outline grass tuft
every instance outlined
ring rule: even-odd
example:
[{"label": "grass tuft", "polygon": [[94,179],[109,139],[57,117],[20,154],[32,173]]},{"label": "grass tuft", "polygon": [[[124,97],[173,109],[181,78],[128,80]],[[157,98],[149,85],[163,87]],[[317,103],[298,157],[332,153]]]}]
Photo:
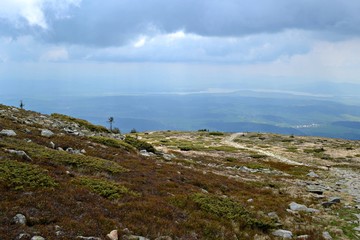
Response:
[{"label": "grass tuft", "polygon": [[32,164],[32,165],[25,163],[20,162],[13,160],[0,160],[0,182],[3,182],[5,185],[7,187],[14,190],[35,189],[40,188],[50,188],[58,186],[58,185],[51,177],[46,174],[44,170],[37,166]]},{"label": "grass tuft", "polygon": [[133,146],[121,140],[114,139],[110,138],[97,136],[90,137],[90,139],[97,143],[103,144],[103,145],[111,147],[123,149],[129,152],[135,152],[136,150]]},{"label": "grass tuft", "polygon": [[74,182],[80,185],[85,187],[91,191],[105,198],[107,198],[112,200],[121,198],[122,196],[126,194],[130,195],[137,196],[137,194],[125,187],[117,183],[102,179],[93,178],[89,177],[81,177],[75,180],[74,181]]}]

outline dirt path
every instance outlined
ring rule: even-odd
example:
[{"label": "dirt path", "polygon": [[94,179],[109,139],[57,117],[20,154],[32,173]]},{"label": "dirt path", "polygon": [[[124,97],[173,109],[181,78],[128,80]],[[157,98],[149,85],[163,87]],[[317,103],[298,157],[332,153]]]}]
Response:
[{"label": "dirt path", "polygon": [[353,196],[354,197],[354,201],[360,206],[360,173],[353,170],[334,168],[331,169],[331,170],[333,174],[334,174],[340,179],[337,184],[341,185],[342,191],[347,193]]},{"label": "dirt path", "polygon": [[304,165],[303,163],[297,162],[284,157],[274,153],[260,149],[245,146],[241,144],[234,142],[235,139],[239,136],[243,134],[244,133],[235,133],[225,138],[224,139],[221,143],[226,144],[236,148],[252,151],[256,152],[260,154],[265,155],[269,157],[273,158],[285,163],[293,165]]},{"label": "dirt path", "polygon": [[[329,173],[338,180],[337,184],[341,186],[340,187],[341,191],[349,194],[354,197],[355,204],[358,204],[360,207],[360,174],[358,171],[354,170],[332,167]],[[235,148],[247,150],[251,151],[271,157],[285,163],[293,165],[306,165],[299,162],[294,161],[279,155],[272,152],[259,149],[255,147],[248,147],[239,143],[233,141],[244,133],[235,133],[223,139],[222,143],[228,145],[235,147]]]}]

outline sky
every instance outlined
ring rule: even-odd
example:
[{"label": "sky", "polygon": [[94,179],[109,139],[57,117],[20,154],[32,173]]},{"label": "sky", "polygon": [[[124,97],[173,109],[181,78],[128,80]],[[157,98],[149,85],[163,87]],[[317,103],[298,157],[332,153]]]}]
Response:
[{"label": "sky", "polygon": [[352,0],[170,0],[0,0],[0,81],[3,91],[20,90],[30,93],[55,87],[62,93],[69,91],[75,93],[79,90],[83,92],[95,90],[113,94],[117,92],[145,91],[151,88],[162,90],[164,86],[174,89],[198,89],[240,87],[249,81],[259,83],[279,79],[283,82],[309,83],[314,81],[360,83],[360,1]]}]

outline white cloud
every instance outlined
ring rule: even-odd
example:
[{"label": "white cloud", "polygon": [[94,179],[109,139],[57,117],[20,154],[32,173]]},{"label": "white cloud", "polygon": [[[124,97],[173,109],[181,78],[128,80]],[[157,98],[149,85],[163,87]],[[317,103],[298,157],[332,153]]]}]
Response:
[{"label": "white cloud", "polygon": [[48,25],[45,14],[45,9],[49,10],[52,15],[60,16],[62,12],[66,11],[67,8],[72,5],[78,6],[81,0],[0,0],[0,19],[5,19],[13,24],[17,27],[21,27],[23,20],[30,26],[35,26],[39,27],[43,29],[47,29]]},{"label": "white cloud", "polygon": [[139,48],[144,46],[146,42],[147,37],[146,39],[146,37],[141,37],[132,45],[136,48]]},{"label": "white cloud", "polygon": [[62,48],[54,48],[47,51],[43,54],[41,55],[40,60],[43,61],[61,61],[68,60],[69,56],[69,54],[67,50],[65,48],[61,47]]}]

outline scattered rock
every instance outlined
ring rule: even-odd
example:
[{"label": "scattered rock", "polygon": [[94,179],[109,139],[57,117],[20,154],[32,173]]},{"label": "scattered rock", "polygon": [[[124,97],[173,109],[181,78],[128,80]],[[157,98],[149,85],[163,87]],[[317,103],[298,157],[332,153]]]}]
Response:
[{"label": "scattered rock", "polygon": [[22,214],[19,213],[15,215],[13,219],[13,221],[15,224],[19,224],[24,225],[26,224],[26,217]]},{"label": "scattered rock", "polygon": [[353,228],[353,230],[358,231],[360,232],[360,226],[358,227]]},{"label": "scattered rock", "polygon": [[305,240],[309,238],[309,235],[300,235],[299,237],[298,235],[296,239],[301,240]]},{"label": "scattered rock", "polygon": [[118,231],[116,230],[112,230],[108,235],[107,233],[107,238],[111,240],[118,240]]},{"label": "scattered rock", "polygon": [[165,154],[165,153],[162,155],[163,157],[166,161],[170,161],[176,157],[175,155],[171,154]]},{"label": "scattered rock", "polygon": [[41,136],[48,137],[50,137],[54,135],[55,134],[51,131],[47,129],[43,129],[41,132]]},{"label": "scattered rock", "polygon": [[103,239],[96,237],[92,237],[91,235],[91,237],[77,236],[76,239],[89,240],[101,240]]},{"label": "scattered rock", "polygon": [[30,240],[31,238],[30,234],[26,233],[22,233],[20,234],[14,239],[19,240]]},{"label": "scattered rock", "polygon": [[255,200],[251,199],[248,199],[247,202],[249,203],[251,203]]},{"label": "scattered rock", "polygon": [[322,233],[323,238],[326,240],[332,240],[333,239],[329,233],[329,232],[326,231]]},{"label": "scattered rock", "polygon": [[34,236],[30,239],[33,240],[45,240],[45,238],[41,236]]},{"label": "scattered rock", "polygon": [[140,155],[144,156],[149,157],[151,156],[149,152],[146,151],[148,150],[140,150]]},{"label": "scattered rock", "polygon": [[330,200],[326,202],[321,203],[323,204],[321,205],[326,208],[330,207],[335,204],[338,203],[340,203],[341,198],[339,197],[332,197],[328,199]]},{"label": "scattered rock", "polygon": [[81,153],[80,150],[75,149],[71,148],[67,148],[66,151],[67,152],[71,154],[80,154]]},{"label": "scattered rock", "polygon": [[272,235],[286,239],[291,239],[293,235],[291,231],[285,230],[283,230],[279,229],[281,230],[277,230],[271,233],[274,234]]},{"label": "scattered rock", "polygon": [[276,212],[272,212],[268,213],[268,216],[272,219],[278,221],[279,221],[279,217]]},{"label": "scattered rock", "polygon": [[312,178],[319,178],[319,175],[312,171],[311,171],[306,175]]},{"label": "scattered rock", "polygon": [[15,136],[18,135],[14,132],[16,131],[10,130],[4,130],[6,129],[0,131],[0,135],[9,136]]},{"label": "scattered rock", "polygon": [[341,199],[340,197],[330,197],[328,201],[334,203],[340,203]]},{"label": "scattered rock", "polygon": [[151,240],[142,236],[130,235],[128,236],[124,236],[124,240]]},{"label": "scattered rock", "polygon": [[313,185],[307,187],[307,191],[313,193],[317,194],[322,195],[324,191],[324,189],[318,186],[311,186]]},{"label": "scattered rock", "polygon": [[304,205],[293,202],[289,204],[289,208],[294,211],[306,211],[308,208]]},{"label": "scattered rock", "polygon": [[32,161],[32,159],[26,154],[27,153],[21,150],[13,150],[10,149],[6,151],[12,154],[15,154],[21,157],[25,160],[30,161]]},{"label": "scattered rock", "polygon": [[155,240],[171,240],[173,239],[169,236],[162,236],[155,238]]},{"label": "scattered rock", "polygon": [[80,152],[80,153],[85,154],[86,154],[86,150],[84,149],[83,148]]},{"label": "scattered rock", "polygon": [[319,212],[319,210],[312,208],[308,208],[307,206],[293,202],[289,204],[289,206],[290,210],[295,211],[302,211],[310,213],[315,213]]},{"label": "scattered rock", "polygon": [[55,232],[56,236],[61,236],[65,235],[65,234],[61,227],[57,225],[55,225]]},{"label": "scattered rock", "polygon": [[57,148],[56,147],[55,143],[51,141],[50,143],[49,143],[51,148],[53,149]]}]

